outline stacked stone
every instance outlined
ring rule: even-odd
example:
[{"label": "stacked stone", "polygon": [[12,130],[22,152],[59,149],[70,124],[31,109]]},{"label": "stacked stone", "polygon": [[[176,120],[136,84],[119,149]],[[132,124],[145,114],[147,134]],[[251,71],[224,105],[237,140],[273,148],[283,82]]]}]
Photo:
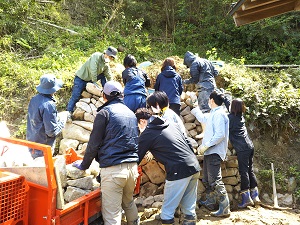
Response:
[{"label": "stacked stone", "polygon": [[70,164],[66,164],[66,160],[64,156],[60,155],[55,157],[55,164],[54,164],[57,174],[58,187],[60,185],[58,193],[60,193],[65,203],[70,202],[83,196],[98,188],[101,185],[97,182],[96,178],[98,175],[100,170],[99,168],[99,164],[94,160],[88,170],[83,171],[78,169],[74,167]]},{"label": "stacked stone", "polygon": [[[101,90],[93,85],[92,83],[88,83],[86,89],[82,94],[82,99],[76,104],[76,108],[73,114],[73,119],[72,123],[68,123],[63,131],[63,138],[60,143],[60,154],[65,154],[66,149],[71,147],[78,152],[79,155],[83,155],[85,151],[93,125],[96,114],[96,110],[104,103]],[[162,204],[161,197],[152,198],[153,196],[162,195],[164,186],[165,176],[166,176],[164,166],[155,160],[155,159],[148,162],[144,159],[140,164],[143,172],[141,182],[140,192],[138,196],[138,203],[145,201],[147,202],[140,205],[149,207],[150,202],[153,200],[150,207],[156,207]],[[202,141],[203,140],[198,137],[202,130],[201,124],[190,112],[193,107],[193,103],[197,101],[197,95],[193,92],[184,92],[181,97],[181,118],[184,123],[189,139],[192,144],[195,154],[197,153]],[[238,164],[236,158],[234,149],[230,146],[227,152],[228,160],[222,164],[222,170],[223,180],[226,186],[231,202],[238,199],[239,183]],[[199,181],[198,198],[203,197],[205,189],[200,179]],[[202,156],[198,155],[199,162],[202,164],[203,158]]]}]

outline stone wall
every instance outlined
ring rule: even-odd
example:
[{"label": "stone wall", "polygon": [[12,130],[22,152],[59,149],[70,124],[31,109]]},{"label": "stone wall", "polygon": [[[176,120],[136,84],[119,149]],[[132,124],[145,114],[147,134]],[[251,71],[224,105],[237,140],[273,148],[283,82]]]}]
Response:
[{"label": "stone wall", "polygon": [[[101,106],[104,102],[102,96],[101,90],[95,87],[92,83],[88,83],[86,89],[82,94],[82,99],[76,104],[76,108],[73,114],[73,121],[67,124],[63,132],[63,138],[60,142],[59,153],[64,154],[66,149],[71,147],[76,150],[79,155],[83,155],[85,151],[93,125],[97,108]],[[141,201],[153,196],[160,196],[163,192],[165,177],[165,173],[164,166],[154,159],[149,162],[148,163],[144,158],[140,165],[143,171],[141,181],[140,192],[137,196]],[[192,106],[192,102],[196,101],[196,94],[193,92],[184,92],[181,97],[181,118],[184,123],[186,130],[195,152],[197,154],[197,150],[201,144],[202,139],[198,136],[202,131],[201,125],[191,113]],[[239,182],[238,165],[234,150],[230,145],[227,152],[228,160],[222,164],[222,173],[224,182],[233,206],[235,206],[238,198]],[[198,198],[203,197],[205,189],[201,181],[202,175],[200,177],[198,189]],[[203,156],[197,155],[197,156],[201,165],[204,157]],[[155,201],[152,202],[155,205],[160,204]],[[161,198],[156,197],[160,202]]]}]

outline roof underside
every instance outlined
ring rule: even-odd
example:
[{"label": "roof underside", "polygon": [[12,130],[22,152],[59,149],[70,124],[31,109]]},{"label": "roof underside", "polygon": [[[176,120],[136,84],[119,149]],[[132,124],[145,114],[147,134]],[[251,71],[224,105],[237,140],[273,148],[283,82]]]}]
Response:
[{"label": "roof underside", "polygon": [[271,17],[292,11],[300,11],[300,0],[240,0],[233,6],[229,13],[233,18],[237,27],[245,24],[247,24],[263,19]]}]

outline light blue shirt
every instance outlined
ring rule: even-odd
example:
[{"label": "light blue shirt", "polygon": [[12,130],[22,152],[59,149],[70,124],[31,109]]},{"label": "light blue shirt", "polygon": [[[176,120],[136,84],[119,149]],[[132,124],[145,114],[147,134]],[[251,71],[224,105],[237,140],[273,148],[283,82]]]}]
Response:
[{"label": "light blue shirt", "polygon": [[229,120],[227,114],[224,110],[222,106],[220,106],[213,109],[208,113],[203,114],[199,107],[194,108],[191,112],[197,119],[200,123],[204,123],[206,126],[204,133],[204,136],[201,144],[210,147],[205,151],[204,155],[218,154],[224,162],[226,155],[228,145],[229,131]]}]

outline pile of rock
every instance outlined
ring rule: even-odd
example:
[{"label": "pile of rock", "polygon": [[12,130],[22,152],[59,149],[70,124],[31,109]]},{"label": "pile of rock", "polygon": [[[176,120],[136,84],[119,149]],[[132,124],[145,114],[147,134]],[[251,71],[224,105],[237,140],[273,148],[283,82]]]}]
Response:
[{"label": "pile of rock", "polygon": [[70,164],[66,164],[66,160],[64,156],[59,155],[54,158],[55,160],[54,166],[56,171],[58,187],[58,199],[63,198],[61,205],[56,207],[63,208],[63,204],[70,202],[83,196],[100,187],[100,185],[96,178],[100,172],[99,165],[96,161],[93,161],[91,165],[87,170],[83,171],[78,169],[74,167]]},{"label": "pile of rock", "polygon": [[[59,154],[64,154],[66,149],[71,147],[77,151],[79,155],[83,155],[85,151],[93,125],[97,108],[104,104],[102,96],[101,90],[91,83],[88,83],[86,89],[82,94],[82,99],[76,104],[76,108],[73,114],[73,119],[72,123],[68,123],[63,131],[63,138],[60,143]],[[140,190],[137,201],[148,207],[152,200],[151,206],[154,207],[161,205],[161,197],[154,198],[153,196],[161,195],[163,192],[165,177],[165,173],[164,166],[155,160],[148,162],[144,159],[140,165],[143,172]],[[195,92],[184,92],[181,97],[181,118],[184,123],[186,130],[195,152],[197,155],[197,150],[201,144],[202,140],[198,138],[200,133],[202,132],[202,126],[192,114],[190,111],[193,107],[193,102],[197,101]],[[234,149],[231,148],[227,150],[228,160],[222,164],[222,170],[223,180],[226,186],[231,201],[238,199],[239,183],[238,166]],[[205,189],[200,179],[198,193],[200,198]],[[200,164],[202,164],[203,156],[198,156]]]}]

